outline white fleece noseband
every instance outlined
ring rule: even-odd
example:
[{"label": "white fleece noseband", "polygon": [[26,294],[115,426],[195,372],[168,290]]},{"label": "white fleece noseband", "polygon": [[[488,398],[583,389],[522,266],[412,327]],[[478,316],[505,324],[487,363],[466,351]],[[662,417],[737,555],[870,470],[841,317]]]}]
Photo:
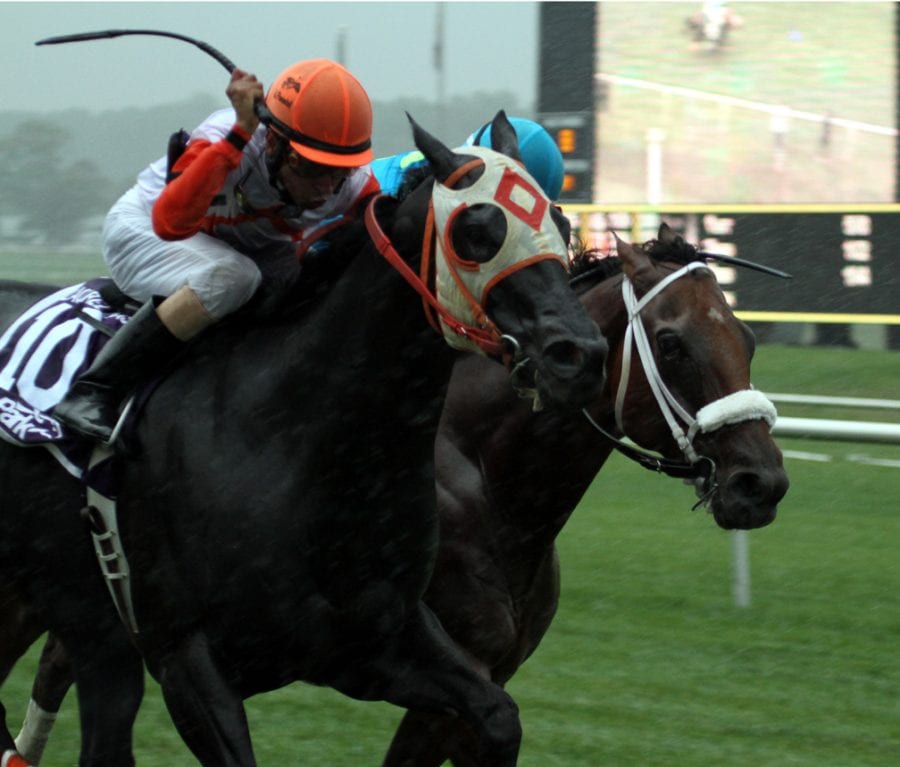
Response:
[{"label": "white fleece noseband", "polygon": [[[696,433],[710,433],[724,426],[751,420],[765,420],[771,429],[777,418],[775,406],[760,392],[754,389],[741,390],[725,396],[704,406],[693,416],[685,410],[663,381],[658,370],[647,333],[640,315],[642,309],[672,282],[698,268],[706,268],[704,262],[694,261],[665,277],[638,301],[631,280],[623,276],[622,292],[629,319],[624,342],[622,368],[614,413],[619,429],[624,433],[623,419],[624,401],[630,373],[632,345],[636,347],[649,384],[660,409],[668,423],[672,434],[684,456],[692,463],[700,460],[692,444]],[[686,433],[678,419],[687,427]]]}]

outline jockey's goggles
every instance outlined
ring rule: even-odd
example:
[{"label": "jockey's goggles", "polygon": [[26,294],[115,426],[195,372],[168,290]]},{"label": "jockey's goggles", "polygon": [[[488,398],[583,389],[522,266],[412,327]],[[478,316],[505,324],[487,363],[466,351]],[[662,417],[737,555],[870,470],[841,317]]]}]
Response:
[{"label": "jockey's goggles", "polygon": [[307,180],[317,180],[327,177],[337,182],[347,178],[356,168],[350,167],[337,167],[313,162],[293,152],[289,155],[285,164],[292,173],[299,178]]}]

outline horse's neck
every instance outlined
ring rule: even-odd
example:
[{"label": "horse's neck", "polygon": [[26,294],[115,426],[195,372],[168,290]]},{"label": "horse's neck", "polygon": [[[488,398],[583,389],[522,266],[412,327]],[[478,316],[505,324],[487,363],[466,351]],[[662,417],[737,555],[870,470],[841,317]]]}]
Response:
[{"label": "horse's neck", "polygon": [[[530,403],[517,398],[501,368],[469,356],[456,364],[439,441],[452,442],[455,450],[468,463],[473,475],[482,477],[480,487],[458,491],[471,498],[470,504],[484,506],[479,512],[492,517],[498,547],[509,548],[510,554],[527,558],[544,556],[612,450],[581,413],[570,415],[531,412]],[[613,348],[621,348],[626,320],[620,278],[611,277],[586,291],[581,298]],[[614,397],[607,385],[590,412],[612,428]]]},{"label": "horse's neck", "polygon": [[[607,373],[612,362],[620,358],[627,325],[627,312],[622,295],[622,284],[623,276],[617,275],[609,278],[590,288],[581,298],[591,317],[598,325],[609,346],[607,358]],[[601,396],[591,408],[592,415],[603,420],[610,419],[613,415],[615,392],[611,390],[611,385],[608,377]]]},{"label": "horse's neck", "polygon": [[[427,402],[442,395],[454,360],[451,350],[427,323],[419,296],[368,242],[324,295],[304,313],[258,324],[229,323],[229,327],[216,328],[197,345],[197,358],[189,363],[223,399],[238,401],[230,410],[275,414],[286,409],[290,410],[301,396],[321,401],[329,397],[349,403],[368,402],[370,408],[396,404],[381,402],[391,384],[397,385],[392,396],[407,398],[411,408],[418,401]],[[411,257],[413,268],[418,269],[415,252]]]},{"label": "horse's neck", "polygon": [[[480,477],[478,486],[463,485],[459,492],[468,499],[469,513],[489,517],[492,541],[484,541],[482,545],[502,553],[512,580],[533,571],[533,567],[523,567],[516,562],[535,563],[545,559],[552,550],[554,542],[611,451],[581,414],[533,413],[529,402],[519,399],[512,390],[502,370],[487,367],[492,363],[471,360],[465,366],[472,372],[464,378],[456,379],[462,369],[458,366],[451,386],[450,411],[446,410],[438,447],[442,448],[441,439],[453,441],[458,455],[463,456],[468,466],[461,476]],[[528,583],[518,583],[512,589],[517,592],[527,591]],[[475,373],[480,373],[491,383],[485,384]],[[447,419],[452,420],[452,428],[447,428]]]},{"label": "horse's neck", "polygon": [[[552,544],[612,451],[612,447],[604,441],[581,413],[568,416],[545,414],[537,418],[520,410],[518,431],[514,436],[515,444],[533,446],[536,455],[521,483],[510,486],[517,497],[516,524],[529,532],[530,539],[537,549]],[[581,299],[610,345],[609,360],[616,359],[624,342],[627,314],[621,292],[622,277],[616,276],[607,279],[589,289]],[[608,379],[602,393],[590,409],[592,416],[613,429],[614,395]]]}]

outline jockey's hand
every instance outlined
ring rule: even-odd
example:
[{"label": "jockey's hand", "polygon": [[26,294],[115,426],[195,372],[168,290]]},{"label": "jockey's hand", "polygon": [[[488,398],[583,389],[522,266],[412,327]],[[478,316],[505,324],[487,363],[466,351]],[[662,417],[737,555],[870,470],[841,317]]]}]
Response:
[{"label": "jockey's hand", "polygon": [[251,135],[259,125],[259,120],[254,110],[254,103],[259,99],[264,99],[264,92],[262,84],[257,80],[256,76],[239,69],[235,68],[232,73],[231,79],[227,88],[226,93],[236,113],[236,121],[237,125]]}]

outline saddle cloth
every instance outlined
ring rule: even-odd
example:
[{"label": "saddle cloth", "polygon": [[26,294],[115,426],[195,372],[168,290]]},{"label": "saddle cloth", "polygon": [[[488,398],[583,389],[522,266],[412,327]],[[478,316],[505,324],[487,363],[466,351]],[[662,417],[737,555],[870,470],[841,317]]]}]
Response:
[{"label": "saddle cloth", "polygon": [[22,314],[0,338],[0,438],[19,446],[42,446],[48,449],[68,472],[79,479],[83,479],[94,444],[72,433],[52,416],[52,410],[68,391],[74,379],[86,370],[113,333],[129,319],[128,315],[109,305],[99,291],[111,281],[103,277],[62,289],[39,301]]}]

